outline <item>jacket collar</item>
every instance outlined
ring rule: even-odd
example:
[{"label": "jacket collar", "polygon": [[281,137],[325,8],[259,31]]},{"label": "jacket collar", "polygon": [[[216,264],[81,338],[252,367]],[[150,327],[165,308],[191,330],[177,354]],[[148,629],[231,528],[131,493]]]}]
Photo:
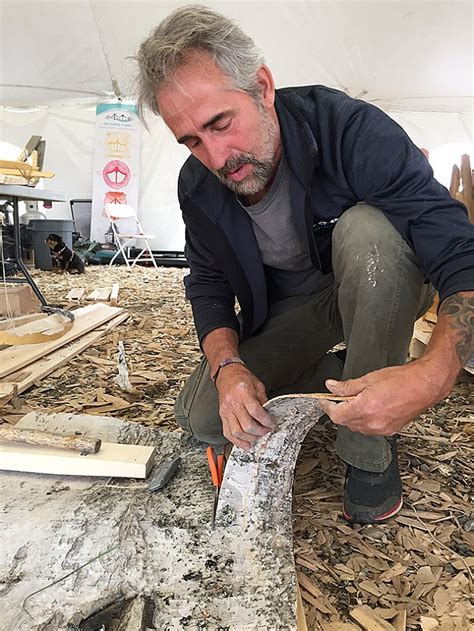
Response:
[{"label": "jacket collar", "polygon": [[[277,115],[279,120],[283,146],[288,164],[292,172],[301,184],[307,194],[311,193],[312,180],[315,168],[318,163],[318,149],[316,140],[307,121],[301,112],[296,106],[296,101],[301,98],[296,91],[292,92],[286,89],[283,95],[277,89],[275,104]],[[226,206],[235,202],[236,207],[240,208],[233,193],[225,185],[221,184],[215,176],[195,158],[191,155],[183,169],[187,168],[189,176],[187,190],[183,192],[183,203],[189,196],[215,224]]]},{"label": "jacket collar", "polygon": [[295,177],[299,180],[306,192],[310,195],[314,171],[318,164],[318,147],[313,133],[307,121],[296,106],[296,100],[302,98],[295,92],[289,93],[286,89],[284,95],[277,90],[275,104],[280,126],[282,141],[287,161]]}]

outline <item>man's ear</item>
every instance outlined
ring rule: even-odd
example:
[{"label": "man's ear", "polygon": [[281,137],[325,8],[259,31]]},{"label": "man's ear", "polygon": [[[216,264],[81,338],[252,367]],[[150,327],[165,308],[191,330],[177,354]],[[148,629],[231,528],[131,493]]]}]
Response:
[{"label": "man's ear", "polygon": [[272,74],[270,70],[266,65],[262,65],[257,72],[256,79],[257,77],[257,85],[259,86],[263,105],[268,108],[272,107],[274,105],[275,97],[275,87],[273,78]]}]

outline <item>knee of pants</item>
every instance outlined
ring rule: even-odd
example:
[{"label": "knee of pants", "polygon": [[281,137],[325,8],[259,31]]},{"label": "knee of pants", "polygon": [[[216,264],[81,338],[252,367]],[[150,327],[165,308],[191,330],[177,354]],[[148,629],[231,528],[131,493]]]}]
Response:
[{"label": "knee of pants", "polygon": [[178,424],[185,430],[189,432],[198,440],[205,443],[215,445],[222,445],[228,442],[222,434],[222,422],[218,412],[217,405],[209,405],[209,401],[201,401],[195,395],[190,401],[185,387],[178,396],[175,402],[174,407],[175,418]]},{"label": "knee of pants", "polygon": [[375,277],[381,274],[388,274],[392,269],[407,266],[421,273],[421,264],[415,253],[402,236],[381,210],[364,203],[360,203],[344,212],[336,224],[333,234],[333,266],[336,275],[346,268],[350,268],[352,274],[360,270],[370,279],[372,276],[375,287]]}]

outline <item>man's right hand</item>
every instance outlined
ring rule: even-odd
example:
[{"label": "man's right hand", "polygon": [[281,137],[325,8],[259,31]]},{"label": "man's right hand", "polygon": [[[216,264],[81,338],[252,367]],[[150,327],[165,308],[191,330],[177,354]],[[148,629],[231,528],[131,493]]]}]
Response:
[{"label": "man's right hand", "polygon": [[275,420],[262,406],[268,400],[263,383],[247,368],[240,364],[230,364],[221,369],[217,378],[216,383],[219,399],[219,412],[223,425],[223,435],[231,442],[237,446],[246,449],[260,437],[272,431],[276,426]]}]

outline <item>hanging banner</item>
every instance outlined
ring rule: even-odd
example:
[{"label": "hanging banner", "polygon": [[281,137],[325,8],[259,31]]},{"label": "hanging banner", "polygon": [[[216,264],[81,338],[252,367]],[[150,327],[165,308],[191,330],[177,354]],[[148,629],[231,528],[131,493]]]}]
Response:
[{"label": "hanging banner", "polygon": [[96,110],[92,213],[91,218],[91,240],[101,243],[111,242],[111,231],[109,223],[103,212],[105,203],[128,204],[132,206],[138,211],[141,124],[137,116],[137,106],[132,103],[98,103]]}]

